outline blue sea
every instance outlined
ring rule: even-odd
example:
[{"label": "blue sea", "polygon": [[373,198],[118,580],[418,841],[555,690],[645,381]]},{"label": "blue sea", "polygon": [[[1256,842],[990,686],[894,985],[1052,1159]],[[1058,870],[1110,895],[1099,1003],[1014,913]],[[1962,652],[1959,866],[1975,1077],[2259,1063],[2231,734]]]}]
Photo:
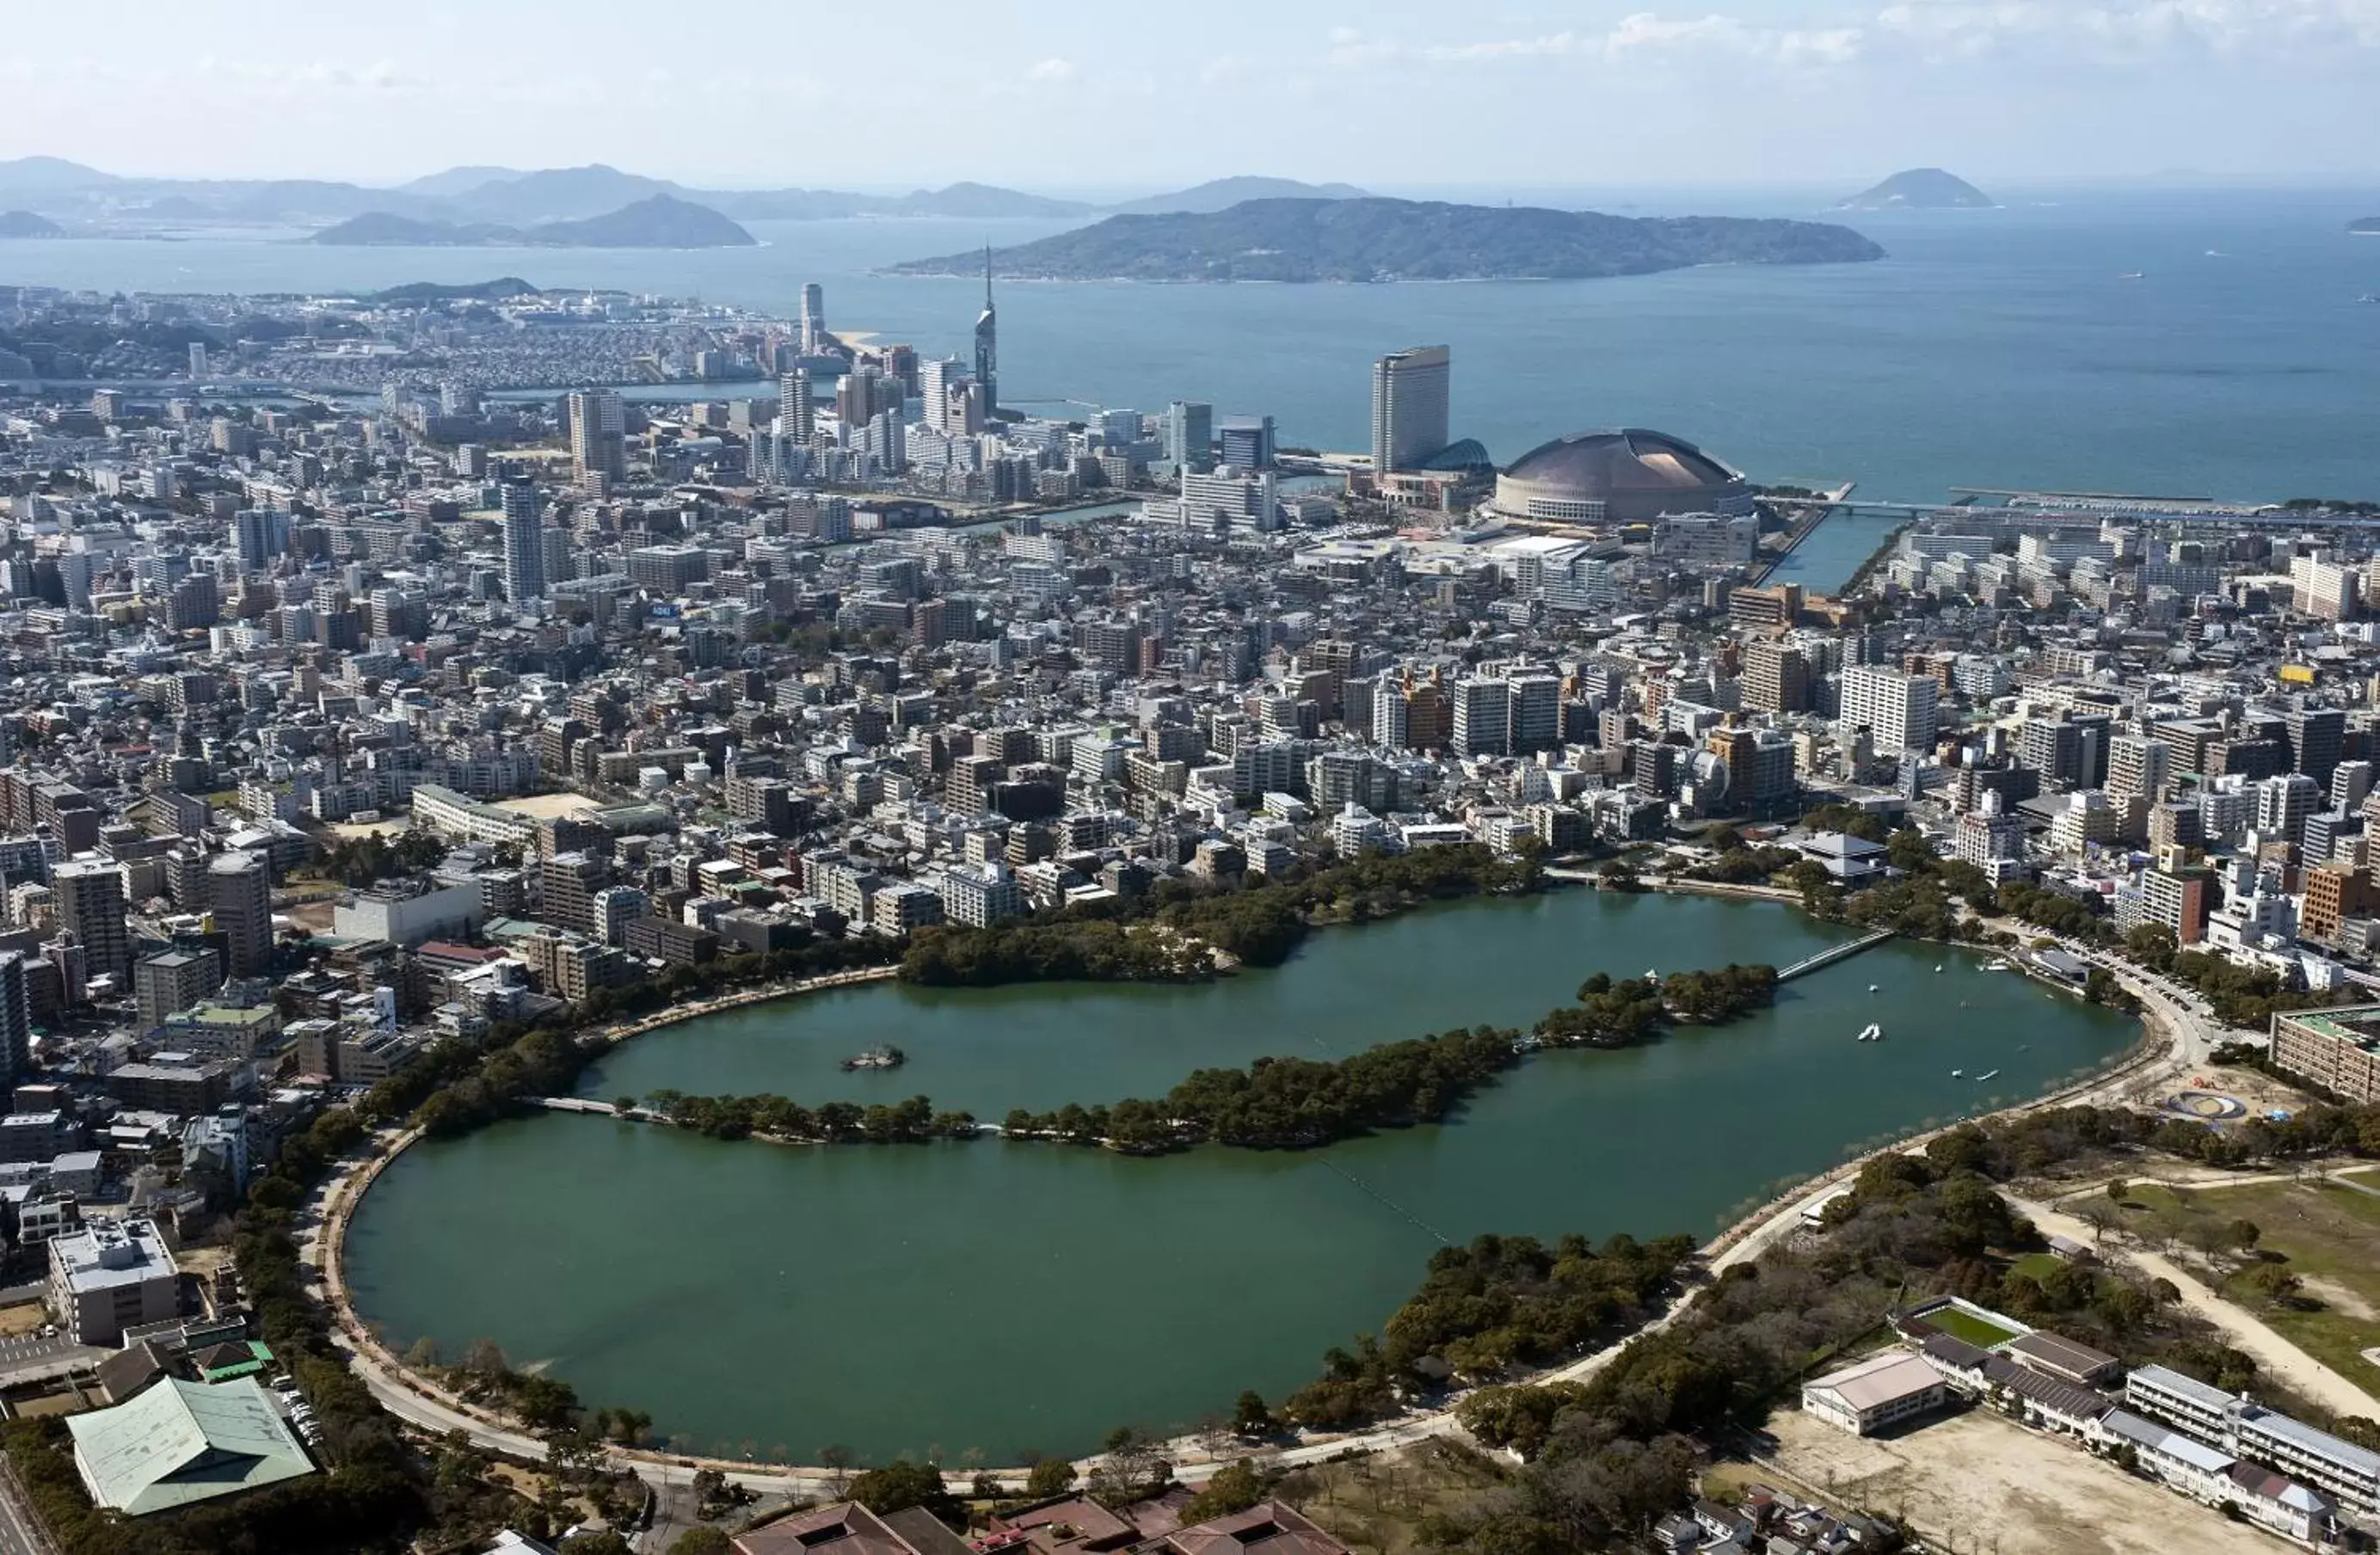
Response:
[{"label": "blue sea", "polygon": [[[1283,443],[1349,450],[1367,443],[1368,360],[1385,348],[1445,342],[1454,351],[1454,431],[1479,438],[1500,462],[1563,432],[1607,426],[1651,426],[1688,438],[1763,481],[1858,482],[1863,496],[1935,501],[1958,486],[2046,488],[2271,500],[2304,495],[2380,498],[2380,238],[2349,237],[2349,221],[2380,213],[2380,190],[2144,190],[1997,188],[2000,210],[1826,216],[1818,193],[1623,194],[1559,200],[1633,213],[1770,214],[1839,219],[1876,238],[1890,258],[1864,266],[1709,269],[1589,282],[1300,286],[1002,284],[999,294],[1003,400],[1156,408],[1175,396],[1276,418]],[[28,241],[0,245],[0,282],[152,291],[328,291],[518,274],[540,285],[626,287],[793,311],[804,281],[822,283],[832,326],[960,353],[980,300],[977,282],[884,278],[872,271],[902,259],[1026,241],[1075,223],[881,221],[756,224],[763,248],[698,252],[326,249],[285,240]]]}]

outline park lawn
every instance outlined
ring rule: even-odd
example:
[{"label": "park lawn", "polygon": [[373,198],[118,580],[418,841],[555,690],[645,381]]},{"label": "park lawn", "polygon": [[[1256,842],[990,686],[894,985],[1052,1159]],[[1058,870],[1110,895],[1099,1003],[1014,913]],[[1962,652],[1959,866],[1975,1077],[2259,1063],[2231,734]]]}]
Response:
[{"label": "park lawn", "polygon": [[[2193,1189],[2188,1193],[2189,1214],[2252,1221],[2260,1230],[2259,1250],[2282,1255],[2288,1269],[2303,1282],[2304,1302],[2275,1309],[2258,1304],[2232,1280],[2223,1284],[2223,1294],[2257,1312],[2273,1329],[2380,1402],[2380,1367],[2363,1358],[2362,1351],[2380,1344],[2380,1196],[2319,1180]],[[2152,1211],[2172,1212],[2178,1200],[2164,1188],[2142,1184],[2127,1197]],[[2131,1229],[2141,1230],[2146,1218],[2134,1211],[2126,1216]]]},{"label": "park lawn", "polygon": [[2064,1267],[2064,1261],[2050,1253],[2036,1252],[2023,1255],[2011,1261],[2010,1272],[2028,1275],[2037,1281]]},{"label": "park lawn", "polygon": [[1954,1308],[1946,1308],[1924,1315],[1923,1322],[1966,1342],[1987,1350],[2020,1337],[2016,1331]]}]

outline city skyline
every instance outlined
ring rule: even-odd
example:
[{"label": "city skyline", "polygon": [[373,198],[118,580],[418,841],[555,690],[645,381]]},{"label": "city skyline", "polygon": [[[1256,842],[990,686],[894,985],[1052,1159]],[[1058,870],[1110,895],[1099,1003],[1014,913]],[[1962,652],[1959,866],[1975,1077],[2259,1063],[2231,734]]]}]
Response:
[{"label": "city skyline", "polygon": [[[1741,0],[1719,11],[1645,9],[1630,3],[1486,15],[1458,23],[1409,0],[1358,10],[1307,6],[1292,15],[1227,0],[1192,41],[1161,49],[1135,24],[1089,34],[1044,15],[998,18],[935,3],[900,42],[901,79],[917,101],[965,106],[1001,128],[1000,155],[941,132],[941,115],[889,115],[864,139],[787,152],[775,129],[789,106],[828,114],[844,95],[831,68],[780,69],[783,60],[862,60],[883,50],[881,32],[860,16],[762,15],[740,22],[736,62],[722,67],[641,33],[634,51],[617,45],[631,13],[609,0],[590,0],[567,30],[533,17],[427,0],[403,34],[274,0],[248,10],[235,37],[209,17],[143,1],[126,18],[148,45],[136,55],[94,47],[79,18],[41,11],[18,18],[0,79],[18,111],[0,135],[0,157],[53,154],[146,176],[334,177],[394,183],[454,165],[573,165],[597,160],[712,186],[903,187],[970,178],[1045,188],[1156,188],[1244,171],[1408,188],[1827,182],[1933,162],[1981,177],[2149,176],[2180,166],[2222,176],[2372,176],[2380,110],[2362,88],[2380,52],[2380,19],[2366,0],[2124,0],[2092,7],[1935,0]],[[1086,120],[1177,111],[1196,104],[1205,132],[1194,141],[1083,137]],[[135,99],[164,92],[207,133],[158,138],[141,115],[90,115],[94,98]],[[656,141],[653,115],[683,111],[698,136]],[[1371,110],[1385,91],[1429,110],[1385,117]],[[2209,97],[2256,101],[2254,114],[2207,113]],[[1985,91],[1994,113],[1944,111]],[[1064,166],[1054,184],[1014,169]]]}]

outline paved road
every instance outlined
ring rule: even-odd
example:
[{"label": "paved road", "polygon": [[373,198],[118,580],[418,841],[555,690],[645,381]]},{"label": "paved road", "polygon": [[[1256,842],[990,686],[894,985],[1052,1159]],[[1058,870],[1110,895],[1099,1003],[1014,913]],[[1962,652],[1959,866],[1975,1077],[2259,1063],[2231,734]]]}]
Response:
[{"label": "paved road", "polygon": [[54,1549],[37,1515],[22,1496],[12,1464],[0,1476],[0,1555],[54,1555]]}]

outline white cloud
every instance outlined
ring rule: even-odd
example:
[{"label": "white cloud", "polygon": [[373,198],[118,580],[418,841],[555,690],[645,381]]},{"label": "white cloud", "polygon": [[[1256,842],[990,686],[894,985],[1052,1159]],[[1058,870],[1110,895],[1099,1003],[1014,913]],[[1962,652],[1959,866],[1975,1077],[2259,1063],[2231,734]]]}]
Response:
[{"label": "white cloud", "polygon": [[1041,82],[1063,82],[1073,80],[1076,74],[1076,67],[1070,60],[1061,57],[1044,58],[1031,67],[1026,73],[1029,79]]},{"label": "white cloud", "polygon": [[2100,4],[2060,4],[2039,0],[1896,0],[1876,15],[1878,30],[1906,39],[1936,57],[1970,57],[2036,46],[2083,51],[2096,62],[2143,60],[2174,50],[2194,50],[2227,55],[2289,55],[2323,48],[2380,47],[2380,0],[2108,0]]},{"label": "white cloud", "polygon": [[1668,17],[1655,12],[1638,12],[1600,31],[1563,30],[1529,36],[1416,45],[1364,38],[1346,30],[1335,30],[1328,61],[1343,68],[1399,61],[1435,65],[1565,59],[1608,64],[1643,63],[1671,55],[1718,55],[1792,67],[1844,65],[1859,57],[1865,34],[1862,27],[1847,25],[1811,30],[1760,26],[1731,16]]}]

